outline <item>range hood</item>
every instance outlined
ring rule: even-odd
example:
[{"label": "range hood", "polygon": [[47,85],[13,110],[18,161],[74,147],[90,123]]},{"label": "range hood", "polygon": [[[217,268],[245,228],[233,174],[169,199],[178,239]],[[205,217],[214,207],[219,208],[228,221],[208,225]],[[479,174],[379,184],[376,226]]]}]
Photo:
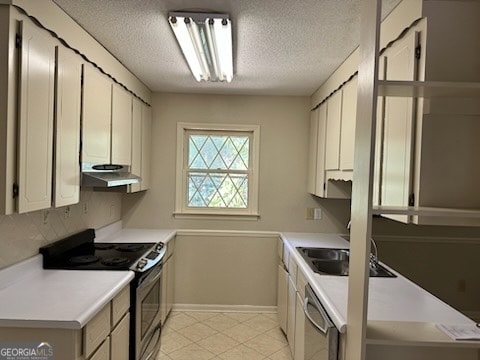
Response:
[{"label": "range hood", "polygon": [[89,187],[112,187],[133,184],[141,182],[141,178],[129,172],[129,166],[113,164],[104,164],[98,165],[82,164],[82,186]]}]

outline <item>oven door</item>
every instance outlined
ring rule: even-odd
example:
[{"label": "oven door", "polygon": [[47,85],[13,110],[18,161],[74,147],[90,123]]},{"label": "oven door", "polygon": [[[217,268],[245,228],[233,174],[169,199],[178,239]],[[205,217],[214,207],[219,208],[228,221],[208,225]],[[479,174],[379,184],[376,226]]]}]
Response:
[{"label": "oven door", "polygon": [[154,359],[160,348],[161,320],[161,291],[162,265],[159,264],[148,271],[147,273],[141,274],[137,281],[136,292],[135,327],[135,360],[143,360]]}]

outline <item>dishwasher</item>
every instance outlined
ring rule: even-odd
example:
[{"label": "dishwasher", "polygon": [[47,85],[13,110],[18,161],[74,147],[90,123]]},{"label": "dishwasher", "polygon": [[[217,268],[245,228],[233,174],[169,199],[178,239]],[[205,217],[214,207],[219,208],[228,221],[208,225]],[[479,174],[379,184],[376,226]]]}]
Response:
[{"label": "dishwasher", "polygon": [[305,288],[304,311],[306,317],[304,333],[304,360],[337,360],[338,350],[338,331],[329,318],[321,303],[308,283]]}]

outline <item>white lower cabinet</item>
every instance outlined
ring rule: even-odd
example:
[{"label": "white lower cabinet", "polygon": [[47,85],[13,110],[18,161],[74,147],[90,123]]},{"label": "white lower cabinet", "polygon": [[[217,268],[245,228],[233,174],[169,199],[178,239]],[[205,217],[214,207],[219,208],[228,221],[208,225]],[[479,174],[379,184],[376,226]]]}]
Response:
[{"label": "white lower cabinet", "polygon": [[291,277],[289,277],[288,288],[287,316],[287,338],[290,349],[293,355],[294,352],[295,334],[296,298],[296,290],[295,285]]},{"label": "white lower cabinet", "polygon": [[48,343],[52,348],[54,359],[83,360],[129,360],[129,332],[130,320],[129,309],[130,305],[129,286],[126,286],[112,301],[107,304],[81,329],[39,328],[30,328],[10,327],[0,328],[0,339],[5,342],[20,343]]},{"label": "white lower cabinet", "polygon": [[286,333],[287,329],[287,309],[288,287],[288,274],[282,263],[278,267],[277,282],[278,286],[277,287],[277,316],[280,327],[282,331]]},{"label": "white lower cabinet", "polygon": [[83,354],[88,358],[99,346],[106,339],[110,333],[111,315],[111,304],[109,303],[91,320],[87,324],[83,329]]},{"label": "white lower cabinet", "polygon": [[174,260],[174,253],[175,239],[170,240],[167,244],[166,260],[163,266],[161,284],[162,288],[161,293],[161,317],[162,327],[165,322],[167,318],[173,307],[174,297],[174,269],[175,265]]},{"label": "white lower cabinet", "polygon": [[110,337],[110,359],[115,360],[129,360],[129,330],[130,316],[128,312],[113,330]]},{"label": "white lower cabinet", "polygon": [[[109,360],[110,358],[110,337],[107,337],[103,343],[98,349],[89,359],[90,360]],[[117,359],[113,357],[112,357],[112,359]]]},{"label": "white lower cabinet", "polygon": [[295,340],[294,349],[294,360],[304,360],[304,352],[305,330],[305,315],[303,309],[303,299],[298,291],[296,298],[295,323],[295,329],[294,342]]}]

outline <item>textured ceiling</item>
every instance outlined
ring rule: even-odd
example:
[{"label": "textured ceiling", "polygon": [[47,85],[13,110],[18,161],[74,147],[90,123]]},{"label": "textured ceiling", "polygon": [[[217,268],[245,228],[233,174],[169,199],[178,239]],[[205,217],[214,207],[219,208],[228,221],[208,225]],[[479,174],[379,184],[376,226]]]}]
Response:
[{"label": "textured ceiling", "polygon": [[[53,0],[153,91],[168,92],[270,95],[311,95],[358,45],[360,20],[359,13],[359,0]],[[197,10],[229,13],[232,19],[234,50],[234,80],[230,83],[198,83],[191,74],[167,21],[168,12],[179,10]],[[383,15],[388,13],[400,0],[383,0]]]}]

